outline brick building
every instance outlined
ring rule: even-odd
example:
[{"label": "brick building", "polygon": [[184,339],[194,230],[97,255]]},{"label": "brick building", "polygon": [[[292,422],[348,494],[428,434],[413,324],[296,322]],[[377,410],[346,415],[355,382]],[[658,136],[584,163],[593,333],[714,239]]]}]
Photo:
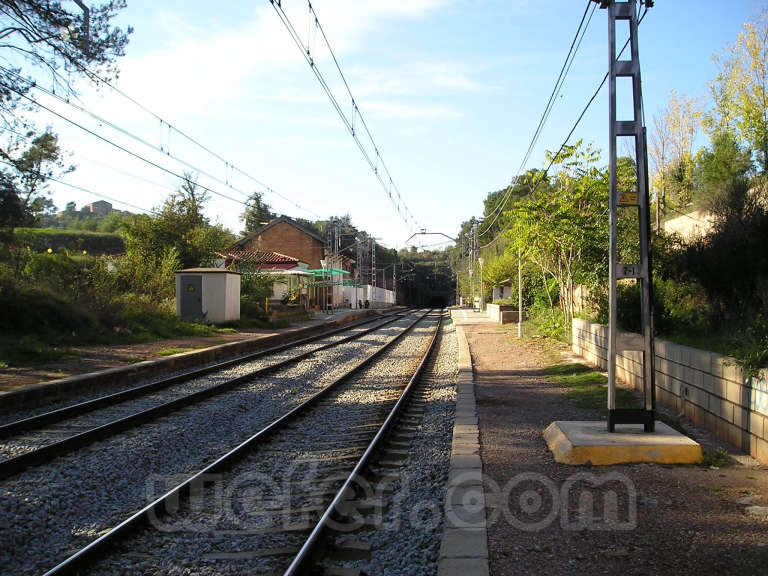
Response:
[{"label": "brick building", "polygon": [[274,252],[291,257],[308,264],[309,268],[317,269],[322,267],[320,260],[324,258],[326,246],[326,240],[315,232],[304,227],[286,216],[282,216],[273,220],[266,225],[256,230],[233,245],[229,250],[268,252]]},{"label": "brick building", "polygon": [[93,214],[97,216],[104,216],[112,212],[113,207],[111,203],[101,200],[99,200],[87,205],[83,207],[82,211],[88,213]]}]

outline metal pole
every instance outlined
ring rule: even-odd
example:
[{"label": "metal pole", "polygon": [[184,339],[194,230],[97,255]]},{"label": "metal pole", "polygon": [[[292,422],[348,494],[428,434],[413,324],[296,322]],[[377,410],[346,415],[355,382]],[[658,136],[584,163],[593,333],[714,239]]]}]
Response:
[{"label": "metal pole", "polygon": [[521,249],[518,245],[518,328],[518,339],[522,338],[523,305],[522,294],[522,274],[521,253]]},{"label": "metal pole", "polygon": [[484,289],[484,279],[483,272],[484,258],[480,257],[479,259],[480,267],[480,310],[483,311],[485,310]]},{"label": "metal pole", "polygon": [[[609,301],[608,373],[608,431],[613,433],[616,424],[642,423],[646,432],[654,432],[655,388],[653,362],[654,351],[651,292],[650,239],[647,175],[647,156],[642,114],[642,95],[638,43],[637,1],[595,0],[608,9],[609,67],[609,137],[610,201]],[[617,409],[615,389],[617,357],[622,351],[637,351],[642,353],[643,368],[644,406],[640,409]],[[620,332],[617,326],[617,283],[618,279],[634,279],[641,288],[641,314],[643,330],[642,335]],[[638,261],[620,263],[618,246],[619,209],[638,217]],[[636,189],[619,188],[617,177],[617,140],[620,136],[634,138],[636,169]],[[632,81],[633,117],[629,119],[617,119],[616,78],[628,78]],[[616,53],[616,21],[629,23],[630,59],[618,60]]]}]

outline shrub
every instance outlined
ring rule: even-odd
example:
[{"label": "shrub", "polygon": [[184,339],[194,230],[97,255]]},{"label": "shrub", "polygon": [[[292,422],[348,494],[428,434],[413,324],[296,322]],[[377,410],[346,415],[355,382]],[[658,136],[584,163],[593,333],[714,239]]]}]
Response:
[{"label": "shrub", "polygon": [[35,287],[49,290],[55,294],[76,300],[81,294],[85,286],[87,275],[84,271],[82,266],[70,258],[63,251],[55,254],[30,254],[23,271],[23,276],[25,280],[32,283]]}]

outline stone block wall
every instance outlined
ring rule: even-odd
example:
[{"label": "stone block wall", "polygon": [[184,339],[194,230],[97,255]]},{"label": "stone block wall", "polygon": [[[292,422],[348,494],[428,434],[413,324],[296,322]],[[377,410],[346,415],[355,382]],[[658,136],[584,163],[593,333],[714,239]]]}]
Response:
[{"label": "stone block wall", "polygon": [[[733,358],[657,339],[655,343],[655,377],[657,402],[685,415],[697,425],[707,428],[717,437],[732,444],[764,462],[768,462],[768,370],[764,369],[755,379],[746,380]],[[593,365],[607,371],[608,330],[606,326],[575,318],[572,327],[572,350]],[[642,352],[626,351],[618,354],[616,372],[617,378],[637,389],[643,389]]]}]

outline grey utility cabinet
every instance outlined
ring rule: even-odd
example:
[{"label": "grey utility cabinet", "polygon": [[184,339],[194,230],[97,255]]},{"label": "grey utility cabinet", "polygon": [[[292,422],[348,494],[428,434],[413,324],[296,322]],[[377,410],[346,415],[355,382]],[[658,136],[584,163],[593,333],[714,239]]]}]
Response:
[{"label": "grey utility cabinet", "polygon": [[185,321],[202,321],[208,323],[222,323],[238,320],[240,316],[240,274],[221,268],[192,268],[176,271],[176,303],[177,315]]}]

